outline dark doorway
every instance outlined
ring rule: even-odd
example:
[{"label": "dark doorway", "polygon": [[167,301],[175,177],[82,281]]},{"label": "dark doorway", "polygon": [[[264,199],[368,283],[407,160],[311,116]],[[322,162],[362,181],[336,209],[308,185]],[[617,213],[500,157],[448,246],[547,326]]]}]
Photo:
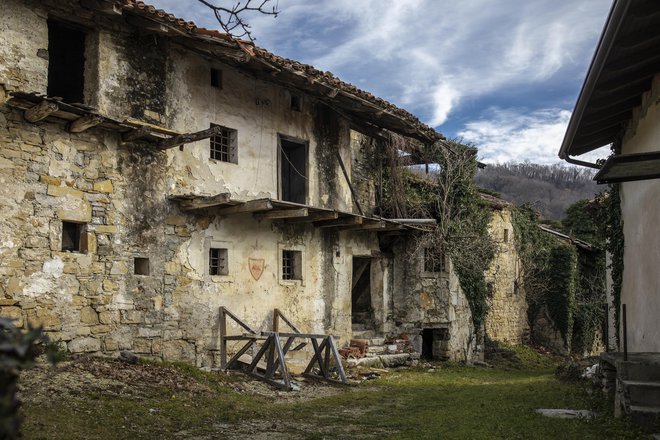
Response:
[{"label": "dark doorway", "polygon": [[373,312],[371,300],[371,258],[367,257],[353,257],[352,298],[352,323],[357,324],[372,325]]},{"label": "dark doorway", "polygon": [[422,349],[421,358],[430,360],[434,358],[433,348],[434,342],[434,329],[423,329],[422,336]]},{"label": "dark doorway", "polygon": [[281,200],[304,204],[307,202],[307,147],[306,143],[293,141],[288,139],[280,138],[280,170]]},{"label": "dark doorway", "polygon": [[83,90],[84,85],[85,45],[85,34],[81,31],[56,22],[48,21],[48,36],[49,40],[48,53],[48,85],[47,92],[50,97],[61,97],[64,101],[74,103],[83,103],[84,99]]}]

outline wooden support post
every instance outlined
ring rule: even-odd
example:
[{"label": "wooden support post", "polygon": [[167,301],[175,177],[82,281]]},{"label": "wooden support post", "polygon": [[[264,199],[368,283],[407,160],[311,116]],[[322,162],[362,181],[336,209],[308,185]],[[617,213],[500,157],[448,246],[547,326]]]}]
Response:
[{"label": "wooden support post", "polygon": [[246,353],[248,349],[252,347],[253,344],[254,346],[255,340],[253,339],[249,340],[248,340],[246,344],[230,359],[222,369],[227,370],[231,368],[238,360],[242,355]]},{"label": "wooden support post", "polygon": [[219,323],[220,341],[221,345],[220,349],[221,363],[221,367],[222,369],[226,368],[227,362],[227,342],[226,338],[227,334],[226,318],[225,314],[226,310],[225,307],[219,307]]},{"label": "wooden support post", "polygon": [[341,169],[346,180],[354,202],[357,208],[360,215],[364,215],[361,205],[359,203],[357,195],[352,185],[339,151],[336,151],[336,156],[339,162]]},{"label": "wooden support post", "polygon": [[90,114],[81,117],[73,121],[69,124],[68,131],[72,133],[78,133],[82,132],[99,124],[103,122],[103,116]]},{"label": "wooden support post", "polygon": [[329,346],[332,351],[338,373],[342,382],[346,384],[348,383],[343,367],[343,365],[341,362],[341,358],[338,351],[337,347],[332,336],[329,336]]},{"label": "wooden support post", "polygon": [[253,373],[257,369],[257,365],[259,361],[269,347],[271,343],[271,338],[268,338],[263,344],[257,354],[253,359],[251,363],[248,368],[248,371]]},{"label": "wooden support post", "polygon": [[24,118],[29,122],[34,123],[44,119],[53,113],[57,112],[60,109],[56,103],[44,100],[24,112]]},{"label": "wooden support post", "polygon": [[214,126],[210,128],[198,132],[182,134],[174,136],[159,143],[157,147],[162,150],[172,148],[181,145],[194,142],[212,137],[220,134],[224,127],[220,126]]}]

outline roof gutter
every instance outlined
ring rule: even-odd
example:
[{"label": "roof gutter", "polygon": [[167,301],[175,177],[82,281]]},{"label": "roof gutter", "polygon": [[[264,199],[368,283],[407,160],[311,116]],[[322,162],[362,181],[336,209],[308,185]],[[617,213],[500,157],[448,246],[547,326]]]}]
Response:
[{"label": "roof gutter", "polygon": [[589,100],[595,88],[597,82],[608,57],[614,41],[618,33],[624,18],[633,0],[615,0],[610,12],[605,27],[588,71],[586,78],[579,95],[573,112],[571,116],[563,142],[559,153],[559,157],[567,162],[583,166],[588,166],[594,168],[601,168],[593,164],[569,158],[569,149],[574,139],[581,120]]}]

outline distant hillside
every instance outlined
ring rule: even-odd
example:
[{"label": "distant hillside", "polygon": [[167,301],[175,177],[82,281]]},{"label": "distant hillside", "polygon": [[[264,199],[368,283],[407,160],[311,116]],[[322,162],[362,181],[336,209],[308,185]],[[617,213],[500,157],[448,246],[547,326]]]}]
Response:
[{"label": "distant hillside", "polygon": [[484,169],[479,170],[476,177],[476,182],[478,186],[500,193],[501,198],[519,205],[525,203],[533,205],[545,219],[561,220],[564,216],[565,209],[578,200],[591,198],[596,194],[607,189],[605,185],[597,185],[593,180],[594,170],[569,166],[557,165],[548,166],[529,163],[507,163],[495,165],[489,165]]}]

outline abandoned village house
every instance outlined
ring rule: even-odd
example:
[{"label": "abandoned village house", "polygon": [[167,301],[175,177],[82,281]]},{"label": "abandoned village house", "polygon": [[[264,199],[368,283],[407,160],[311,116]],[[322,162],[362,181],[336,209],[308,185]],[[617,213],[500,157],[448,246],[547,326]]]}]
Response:
[{"label": "abandoned village house", "polygon": [[[110,353],[128,349],[142,356],[181,360],[200,366],[218,367],[218,308],[225,307],[256,328],[268,329],[276,307],[303,330],[351,337],[354,327],[380,335],[406,333],[428,346],[432,357],[468,360],[478,353],[468,303],[446,257],[431,263],[422,252],[411,257],[415,235],[425,233],[419,222],[381,218],[380,189],[385,148],[391,135],[403,136],[418,144],[443,141],[443,137],[409,113],[332,76],[215,31],[203,29],[135,0],[4,0],[0,37],[0,313],[15,319],[18,326],[42,325],[48,336],[72,352]],[[488,325],[506,339],[521,340],[526,320],[523,298],[514,323],[496,319]],[[509,313],[501,300],[496,309]]]}]

